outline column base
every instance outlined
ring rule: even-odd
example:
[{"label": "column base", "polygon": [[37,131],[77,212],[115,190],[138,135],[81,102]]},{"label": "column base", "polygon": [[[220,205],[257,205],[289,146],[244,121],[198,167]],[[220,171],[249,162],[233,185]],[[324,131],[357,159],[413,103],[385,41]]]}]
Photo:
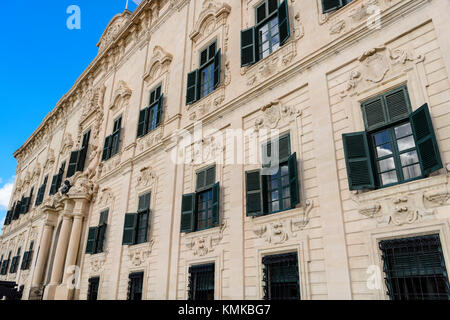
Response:
[{"label": "column base", "polygon": [[56,289],[58,285],[57,285],[50,284],[45,287],[43,296],[43,300],[55,300],[55,295]]},{"label": "column base", "polygon": [[43,292],[42,287],[31,287],[28,294],[28,300],[41,300],[43,296]]},{"label": "column base", "polygon": [[66,284],[62,284],[56,287],[56,288],[54,300],[71,300],[73,299],[74,289],[69,289]]}]

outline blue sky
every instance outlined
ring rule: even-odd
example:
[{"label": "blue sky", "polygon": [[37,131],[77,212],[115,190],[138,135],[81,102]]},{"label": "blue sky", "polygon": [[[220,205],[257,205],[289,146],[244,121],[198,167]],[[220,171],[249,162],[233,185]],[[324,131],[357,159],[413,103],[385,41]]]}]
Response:
[{"label": "blue sky", "polygon": [[[0,23],[3,38],[0,42],[0,103],[2,123],[0,127],[0,150],[2,150],[0,160],[0,227],[2,226],[14,180],[16,162],[12,154],[19,148],[39,125],[47,113],[51,111],[59,100],[72,86],[76,80],[97,54],[96,45],[106,26],[115,14],[123,12],[127,0],[74,0],[42,1],[26,0],[24,1],[2,1],[2,16]],[[81,30],[69,30],[66,23],[70,15],[65,12],[70,5],[77,5],[81,11]],[[137,6],[130,0],[129,8],[132,12]]]}]

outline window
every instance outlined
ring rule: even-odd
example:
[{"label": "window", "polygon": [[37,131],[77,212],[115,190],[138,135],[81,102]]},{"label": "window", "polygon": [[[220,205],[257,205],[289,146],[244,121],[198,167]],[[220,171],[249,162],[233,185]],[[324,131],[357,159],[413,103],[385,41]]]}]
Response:
[{"label": "window", "polygon": [[217,43],[214,42],[200,52],[200,67],[188,74],[187,81],[187,85],[186,104],[191,104],[213,92],[217,88],[220,83],[221,55],[221,49],[217,50]]},{"label": "window", "polygon": [[143,284],[143,279],[144,273],[142,272],[138,272],[136,273],[131,273],[129,276],[128,293],[127,300],[131,300],[133,301],[138,300],[142,300]]},{"label": "window", "polygon": [[36,196],[35,206],[38,206],[42,204],[44,198],[45,192],[47,185],[48,180],[48,176],[46,176],[42,185],[38,190],[37,197]]},{"label": "window", "polygon": [[56,194],[61,186],[65,170],[66,162],[64,161],[61,166],[58,172],[58,174],[54,175],[52,179],[52,182],[49,195],[53,195]]},{"label": "window", "polygon": [[12,252],[10,251],[8,255],[8,259],[3,261],[2,264],[0,272],[0,275],[7,275]]},{"label": "window", "polygon": [[[273,168],[270,175],[263,174],[261,170],[250,171],[246,172],[246,204],[247,216],[259,216],[271,214],[282,211],[293,209],[296,205],[300,203],[299,188],[296,153],[291,154],[290,143],[290,134],[280,137],[275,143],[278,147],[278,154],[279,162],[278,167]],[[263,145],[263,168],[269,169],[273,165],[268,161],[272,155],[272,142]]]},{"label": "window", "polygon": [[214,300],[215,272],[215,264],[207,264],[205,265],[191,266],[189,269],[190,278],[189,279],[189,295],[188,300]]},{"label": "window", "polygon": [[32,187],[30,193],[29,197],[24,197],[23,195],[21,202],[20,215],[28,213],[31,207],[31,203],[34,191],[34,187]]},{"label": "window", "polygon": [[104,161],[108,160],[118,153],[119,151],[120,139],[122,120],[122,116],[120,116],[114,121],[113,128],[113,133],[109,136],[105,138],[105,142],[103,151],[102,156],[102,161]]},{"label": "window", "polygon": [[150,96],[149,106],[146,108],[140,111],[137,138],[141,137],[158,128],[161,123],[162,116],[163,98],[163,94],[161,94],[161,85],[155,89],[151,91]]},{"label": "window", "polygon": [[67,174],[67,178],[69,178],[73,176],[76,172],[82,172],[84,169],[87,153],[90,137],[91,132],[90,130],[83,135],[82,146],[80,150],[74,151],[71,153]]},{"label": "window", "polygon": [[262,259],[263,264],[264,300],[300,300],[300,295],[299,278],[297,253],[284,254],[267,256]]},{"label": "window", "polygon": [[100,277],[95,277],[94,278],[90,278],[89,281],[88,293],[87,300],[90,301],[96,301],[98,297],[98,293]]},{"label": "window", "polygon": [[386,278],[387,293],[391,300],[450,300],[450,287],[441,246],[439,235],[430,235],[428,236],[414,237],[403,239],[389,240],[381,241],[379,245],[382,252],[382,258],[384,262],[384,270]]},{"label": "window", "polygon": [[21,249],[19,246],[17,253],[18,254],[14,257],[13,257],[10,268],[9,273],[11,273],[13,274],[17,272],[18,265],[20,258]]},{"label": "window", "polygon": [[347,171],[350,190],[373,189],[390,186],[426,177],[431,173],[443,167],[427,103],[412,113],[407,87],[401,87],[362,103],[362,109],[366,131],[346,134],[343,135],[344,152],[346,159]]},{"label": "window", "polygon": [[290,30],[288,6],[286,0],[278,5],[278,0],[265,0],[255,9],[256,17],[255,26],[251,28],[241,31],[241,67],[250,65],[266,57],[286,43],[290,36]]},{"label": "window", "polygon": [[123,236],[123,245],[133,245],[147,242],[149,225],[150,217],[150,207],[151,193],[147,193],[143,195],[139,196],[138,213],[129,213],[125,215],[124,229]]},{"label": "window", "polygon": [[109,210],[104,210],[106,211],[101,212],[100,217],[99,224],[97,227],[93,227],[89,228],[88,235],[86,250],[86,254],[95,254],[103,252],[106,232],[109,212]]},{"label": "window", "polygon": [[339,9],[352,2],[354,0],[322,0],[322,5],[323,13],[326,13],[334,11]]},{"label": "window", "polygon": [[216,167],[213,166],[197,172],[196,192],[195,193],[183,195],[182,200],[181,232],[191,232],[198,231],[215,227],[219,224],[219,207],[220,183],[215,183],[216,179]]},{"label": "window", "polygon": [[24,253],[23,260],[22,258],[21,270],[28,270],[30,267],[33,256],[33,251],[34,241],[31,241],[29,250],[25,252]]}]

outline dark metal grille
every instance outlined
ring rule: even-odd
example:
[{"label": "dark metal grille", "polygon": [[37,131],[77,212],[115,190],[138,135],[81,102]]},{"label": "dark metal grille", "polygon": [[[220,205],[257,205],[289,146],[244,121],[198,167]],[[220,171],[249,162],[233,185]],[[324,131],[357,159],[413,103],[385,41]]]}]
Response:
[{"label": "dark metal grille", "polygon": [[100,278],[98,277],[94,277],[96,278],[90,278],[89,281],[88,295],[87,300],[92,301],[93,301],[97,300],[98,296],[98,291]]},{"label": "dark metal grille", "polygon": [[214,287],[215,281],[214,276],[214,272],[215,264],[206,264],[208,265],[193,266],[189,268],[190,277],[189,280],[189,295],[188,300],[214,300]]},{"label": "dark metal grille", "polygon": [[450,300],[450,286],[440,243],[439,235],[431,235],[429,236],[415,237],[403,239],[381,241],[379,245],[382,252],[382,258],[384,262],[384,271],[386,275],[385,281],[387,288],[387,293],[391,300]]},{"label": "dark metal grille", "polygon": [[264,257],[262,261],[263,263],[264,300],[299,300],[300,298],[299,276],[298,269],[298,260],[297,253],[290,253],[286,254],[274,255]]},{"label": "dark metal grille", "polygon": [[138,272],[140,273],[133,273],[129,275],[128,293],[127,300],[142,300],[143,282],[143,277],[144,273],[142,272]]}]

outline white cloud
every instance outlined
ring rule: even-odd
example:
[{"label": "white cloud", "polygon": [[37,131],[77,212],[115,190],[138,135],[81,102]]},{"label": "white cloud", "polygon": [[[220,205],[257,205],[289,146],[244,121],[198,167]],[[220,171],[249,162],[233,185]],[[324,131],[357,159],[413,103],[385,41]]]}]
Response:
[{"label": "white cloud", "polygon": [[2,186],[0,188],[0,209],[7,209],[9,205],[10,198],[13,190],[14,182],[14,177],[12,177],[9,181]]}]

